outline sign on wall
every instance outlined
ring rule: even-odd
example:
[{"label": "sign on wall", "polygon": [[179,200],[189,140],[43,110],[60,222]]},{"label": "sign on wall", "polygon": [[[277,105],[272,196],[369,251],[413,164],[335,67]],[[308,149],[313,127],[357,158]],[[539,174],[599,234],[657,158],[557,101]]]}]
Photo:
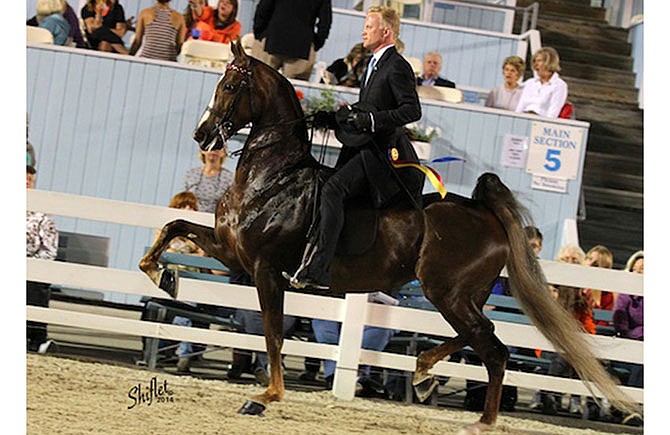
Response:
[{"label": "sign on wall", "polygon": [[533,122],[532,126],[526,167],[526,171],[536,176],[541,176],[547,178],[557,178],[565,180],[577,178],[584,129],[550,123]]},{"label": "sign on wall", "polygon": [[529,138],[525,136],[521,136],[506,134],[504,138],[501,157],[501,165],[506,167],[523,168],[526,164],[526,154],[527,154]]}]

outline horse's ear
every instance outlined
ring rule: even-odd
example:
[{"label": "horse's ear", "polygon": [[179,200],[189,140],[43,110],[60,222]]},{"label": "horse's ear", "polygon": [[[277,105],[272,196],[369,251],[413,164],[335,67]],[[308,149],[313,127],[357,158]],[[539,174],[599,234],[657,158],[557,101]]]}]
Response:
[{"label": "horse's ear", "polygon": [[236,58],[240,56],[240,51],[241,45],[240,41],[241,41],[239,37],[237,39],[231,42],[231,50],[233,54]]},{"label": "horse's ear", "polygon": [[235,58],[245,61],[248,61],[248,56],[247,56],[243,46],[242,45],[241,38],[238,37],[236,40],[231,43],[231,49],[233,54]]}]

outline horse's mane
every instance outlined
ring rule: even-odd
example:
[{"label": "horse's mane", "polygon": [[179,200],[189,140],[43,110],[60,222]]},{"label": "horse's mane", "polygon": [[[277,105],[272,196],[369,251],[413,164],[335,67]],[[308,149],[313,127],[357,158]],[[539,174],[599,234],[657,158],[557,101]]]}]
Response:
[{"label": "horse's mane", "polygon": [[[248,56],[250,61],[251,70],[256,70],[256,68],[260,68],[268,74],[286,93],[290,102],[290,106],[295,112],[298,118],[304,118],[304,112],[301,105],[294,88],[290,81],[284,76],[276,70],[254,57]],[[305,135],[307,131],[307,127],[304,121],[297,124],[299,125],[304,125]]]}]

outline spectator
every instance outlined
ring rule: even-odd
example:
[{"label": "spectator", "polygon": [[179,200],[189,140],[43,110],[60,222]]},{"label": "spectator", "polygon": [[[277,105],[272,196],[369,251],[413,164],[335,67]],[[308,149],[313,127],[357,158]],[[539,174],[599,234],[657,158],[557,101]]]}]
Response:
[{"label": "spectator", "polygon": [[439,76],[442,66],[442,57],[440,53],[432,51],[425,54],[423,62],[423,73],[417,77],[417,86],[437,86],[455,88],[456,86],[454,82]]},{"label": "spectator", "polygon": [[568,90],[567,84],[561,79],[558,73],[561,69],[559,56],[556,50],[550,47],[545,47],[538,50],[532,57],[532,67],[534,71],[534,77],[524,82],[523,89],[519,102],[515,110],[518,113],[529,113],[551,118],[557,118],[567,100]]},{"label": "spectator", "polygon": [[180,50],[186,33],[184,19],[182,15],[169,7],[170,0],[157,0],[154,7],[143,9],[140,13],[137,23],[135,37],[130,49],[129,53],[134,56],[141,47],[138,57],[171,61],[175,61]]},{"label": "spectator", "polygon": [[539,258],[539,255],[541,252],[543,244],[543,235],[537,227],[532,226],[528,226],[524,228],[524,232],[528,241],[530,247],[533,251],[536,257]]},{"label": "spectator", "polygon": [[[362,344],[362,348],[368,350],[383,351],[386,347],[390,340],[397,331],[393,330],[365,325],[363,333]],[[319,319],[312,319],[312,326],[317,342],[325,344],[330,344],[337,345],[339,341],[341,324],[339,322]],[[356,391],[356,395],[360,396],[383,387],[381,381],[372,381],[371,376],[371,367],[366,365],[360,365],[358,372],[359,378],[357,382]],[[332,389],[336,362],[332,360],[323,360],[323,370],[325,385],[327,389]],[[368,301],[391,305],[398,305],[397,299],[385,293],[379,292],[375,292],[368,295]]]},{"label": "spectator", "polygon": [[[28,258],[34,258],[52,260],[56,259],[58,244],[58,233],[52,219],[47,214],[27,210],[26,215],[26,254]],[[32,321],[27,321],[27,347],[29,351],[35,351],[45,354],[52,341],[47,341],[47,329],[46,324]],[[41,282],[27,281],[27,304],[42,307],[48,307],[50,298],[50,284]],[[26,173],[26,188],[31,189],[35,188],[36,172],[34,167],[28,165]]]},{"label": "spectator", "polygon": [[361,81],[364,76],[371,53],[363,46],[363,43],[357,43],[351,49],[345,58],[338,59],[328,66],[324,75],[324,80],[327,84],[347,86],[348,87],[360,87]]},{"label": "spectator", "polygon": [[[620,294],[616,300],[614,312],[613,323],[618,335],[624,338],[643,341],[644,339],[644,331],[643,327],[644,319],[644,300],[643,296]],[[639,364],[627,364],[630,372],[626,385],[634,387],[643,388],[644,366]],[[643,274],[644,272],[644,251],[636,251],[627,261],[625,270],[629,272]],[[641,416],[637,413],[632,413],[622,417],[622,423],[635,426],[638,426],[642,424]]]},{"label": "spectator", "polygon": [[116,52],[122,54],[129,54],[122,39],[127,30],[127,26],[124,9],[116,0],[87,0],[81,11],[81,16],[84,22],[86,36],[91,48],[101,51],[108,52]]},{"label": "spectator", "polygon": [[[183,237],[177,237],[172,240],[166,252],[180,253],[180,254],[204,256],[205,254],[203,250],[190,240]],[[172,197],[168,206],[170,208],[194,211],[199,211],[198,202],[196,195],[189,191],[184,191],[177,194]],[[160,230],[157,230],[156,236],[160,235]],[[188,267],[186,266],[177,266],[180,267]]]},{"label": "spectator", "polygon": [[520,56],[510,56],[504,59],[502,71],[504,78],[504,83],[493,89],[489,94],[485,103],[485,107],[491,107],[514,111],[517,106],[522,93],[522,88],[519,84],[519,80],[522,78],[525,66],[525,62]]},{"label": "spectator", "polygon": [[87,42],[84,38],[80,27],[80,23],[79,18],[73,8],[66,2],[66,9],[64,13],[65,18],[68,22],[70,26],[69,38],[70,38],[77,48],[91,48]]},{"label": "spectator", "polygon": [[[66,1],[66,8],[63,15],[70,27],[68,38],[66,45],[71,45],[73,42],[77,48],[90,48],[90,47],[84,38],[79,23],[79,19],[73,8]],[[36,16],[32,16],[26,23],[26,25],[37,27],[39,24]]]},{"label": "spectator", "polygon": [[[613,321],[617,333],[623,337],[631,339],[640,340],[644,340],[643,325],[643,296],[621,294],[617,299],[615,309]],[[631,256],[627,262],[625,271],[636,273],[644,274],[644,255],[643,251],[638,251]]]},{"label": "spectator", "polygon": [[[613,265],[613,254],[608,248],[602,245],[597,245],[592,248],[586,253],[585,260],[585,265],[593,267],[599,267],[611,269]],[[590,289],[584,289],[583,292],[593,309],[613,310],[615,298],[613,293],[607,291]],[[610,324],[604,321],[597,321],[597,325],[609,326]]]},{"label": "spectator", "polygon": [[47,30],[53,35],[55,45],[67,45],[70,32],[70,25],[64,16],[67,6],[65,0],[38,0],[36,6],[36,21],[38,26]]},{"label": "spectator", "polygon": [[185,175],[184,180],[184,190],[193,192],[197,198],[200,206],[200,211],[211,213],[215,213],[217,204],[224,193],[233,182],[233,174],[228,170],[223,168],[227,153],[226,149],[220,149],[206,152],[200,151],[200,156],[203,166],[190,169]]},{"label": "spectator", "polygon": [[309,80],[315,60],[315,53],[323,47],[330,31],[332,16],[331,0],[260,0],[256,8],[253,23],[253,34],[263,48],[257,57],[262,61],[276,69],[280,69],[285,77]]},{"label": "spectator", "polygon": [[213,8],[207,5],[205,0],[189,0],[187,5],[183,13],[185,24],[185,32],[186,30],[185,38],[187,39],[191,36],[193,28],[194,30],[198,22],[204,14],[208,14],[205,16],[213,16]]},{"label": "spectator", "polygon": [[[197,19],[193,28],[196,32],[191,31],[191,37],[197,37],[202,40],[224,43],[228,44],[236,40],[240,37],[242,29],[241,23],[237,20],[238,6],[238,0],[219,0],[217,4],[216,10],[208,6],[194,5],[191,8],[193,18],[194,12]],[[200,7],[203,12],[198,15],[198,11]]]}]

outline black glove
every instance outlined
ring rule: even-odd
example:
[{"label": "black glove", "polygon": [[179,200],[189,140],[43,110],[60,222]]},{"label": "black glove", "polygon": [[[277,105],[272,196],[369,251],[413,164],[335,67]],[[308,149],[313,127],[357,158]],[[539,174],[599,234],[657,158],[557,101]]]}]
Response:
[{"label": "black glove", "polygon": [[346,122],[361,132],[370,132],[372,129],[372,114],[369,112],[353,112],[348,114]]},{"label": "black glove", "polygon": [[313,122],[313,126],[316,128],[336,129],[337,125],[335,114],[335,112],[328,111],[324,111],[320,110],[322,111],[317,111],[314,115]]}]

